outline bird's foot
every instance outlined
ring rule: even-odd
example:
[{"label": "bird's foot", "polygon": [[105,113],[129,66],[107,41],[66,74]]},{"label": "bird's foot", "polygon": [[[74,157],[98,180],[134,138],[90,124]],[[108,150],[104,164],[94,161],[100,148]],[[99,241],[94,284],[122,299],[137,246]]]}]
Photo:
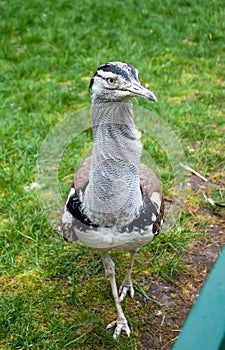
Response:
[{"label": "bird's foot", "polygon": [[132,282],[127,283],[123,282],[119,289],[120,298],[120,302],[122,302],[125,298],[127,294],[128,292],[130,296],[132,299],[134,296],[134,290]]},{"label": "bird's foot", "polygon": [[123,318],[119,318],[115,321],[111,322],[106,328],[106,329],[110,329],[114,327],[115,327],[114,333],[113,334],[113,338],[116,339],[118,338],[122,330],[125,331],[128,337],[130,336],[130,329],[127,322],[126,318],[125,317]]}]

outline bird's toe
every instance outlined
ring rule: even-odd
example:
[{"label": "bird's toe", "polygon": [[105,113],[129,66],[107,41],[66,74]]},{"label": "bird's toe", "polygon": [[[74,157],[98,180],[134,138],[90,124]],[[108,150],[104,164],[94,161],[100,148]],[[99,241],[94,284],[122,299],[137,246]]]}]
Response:
[{"label": "bird's toe", "polygon": [[106,329],[110,329],[115,327],[113,335],[113,338],[116,339],[118,338],[122,330],[126,333],[129,338],[130,334],[130,329],[127,322],[126,318],[120,319],[119,317],[117,320],[110,323],[106,328]]}]

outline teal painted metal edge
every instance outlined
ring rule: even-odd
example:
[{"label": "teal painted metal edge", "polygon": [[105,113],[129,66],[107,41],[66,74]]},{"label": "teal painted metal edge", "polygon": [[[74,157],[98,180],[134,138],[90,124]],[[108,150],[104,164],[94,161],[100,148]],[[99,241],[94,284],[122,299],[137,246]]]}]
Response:
[{"label": "teal painted metal edge", "polygon": [[172,348],[172,350],[225,350],[225,246],[224,246],[202,290],[187,319],[176,342]]}]

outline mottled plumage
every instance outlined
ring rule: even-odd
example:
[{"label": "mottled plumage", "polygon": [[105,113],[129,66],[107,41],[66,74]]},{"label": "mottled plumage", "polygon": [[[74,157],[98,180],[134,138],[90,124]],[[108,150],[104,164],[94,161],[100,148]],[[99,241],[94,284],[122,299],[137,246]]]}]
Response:
[{"label": "mottled plumage", "polygon": [[[135,127],[132,111],[132,97],[139,96],[153,101],[157,100],[152,92],[142,87],[138,79],[138,72],[133,66],[119,62],[110,62],[99,67],[89,83],[92,91],[92,108],[91,112],[93,129],[94,144],[92,156],[86,159],[76,173],[73,183],[69,192],[59,225],[59,229],[65,239],[69,241],[79,241],[87,246],[100,252],[104,263],[106,274],[109,277],[117,309],[118,318],[107,327],[115,327],[114,338],[117,338],[123,329],[130,336],[130,330],[121,306],[121,302],[129,291],[132,298],[134,294],[131,278],[131,272],[135,253],[139,247],[151,240],[158,233],[163,217],[163,204],[161,188],[158,179],[152,170],[140,163],[142,148],[139,131]],[[110,250],[121,251],[129,251],[131,256],[129,269],[127,275],[118,292],[116,287],[114,263],[108,253]]]}]

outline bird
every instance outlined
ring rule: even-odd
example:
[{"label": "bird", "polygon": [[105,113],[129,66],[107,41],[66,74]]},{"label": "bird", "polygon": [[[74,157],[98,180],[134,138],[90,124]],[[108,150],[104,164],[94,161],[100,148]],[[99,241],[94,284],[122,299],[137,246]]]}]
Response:
[{"label": "bird", "polygon": [[[68,193],[59,223],[59,230],[64,239],[70,242],[76,241],[100,253],[103,263],[106,277],[109,279],[117,311],[117,318],[110,323],[106,328],[113,329],[113,338],[117,339],[123,330],[128,337],[131,332],[121,304],[126,296],[134,297],[134,289],[131,277],[132,269],[134,262],[134,256],[141,246],[150,241],[158,234],[163,221],[164,211],[163,197],[160,182],[154,172],[140,161],[142,152],[141,134],[134,122],[134,117],[132,109],[132,99],[140,97],[154,102],[158,101],[153,92],[141,85],[138,76],[138,70],[130,64],[117,61],[112,61],[99,66],[90,81],[89,89],[91,93],[91,110],[93,141],[92,155],[85,159],[75,174],[73,183]],[[111,251],[121,252],[128,251],[130,256],[128,271],[119,289],[117,290],[115,265],[110,255]]]}]

